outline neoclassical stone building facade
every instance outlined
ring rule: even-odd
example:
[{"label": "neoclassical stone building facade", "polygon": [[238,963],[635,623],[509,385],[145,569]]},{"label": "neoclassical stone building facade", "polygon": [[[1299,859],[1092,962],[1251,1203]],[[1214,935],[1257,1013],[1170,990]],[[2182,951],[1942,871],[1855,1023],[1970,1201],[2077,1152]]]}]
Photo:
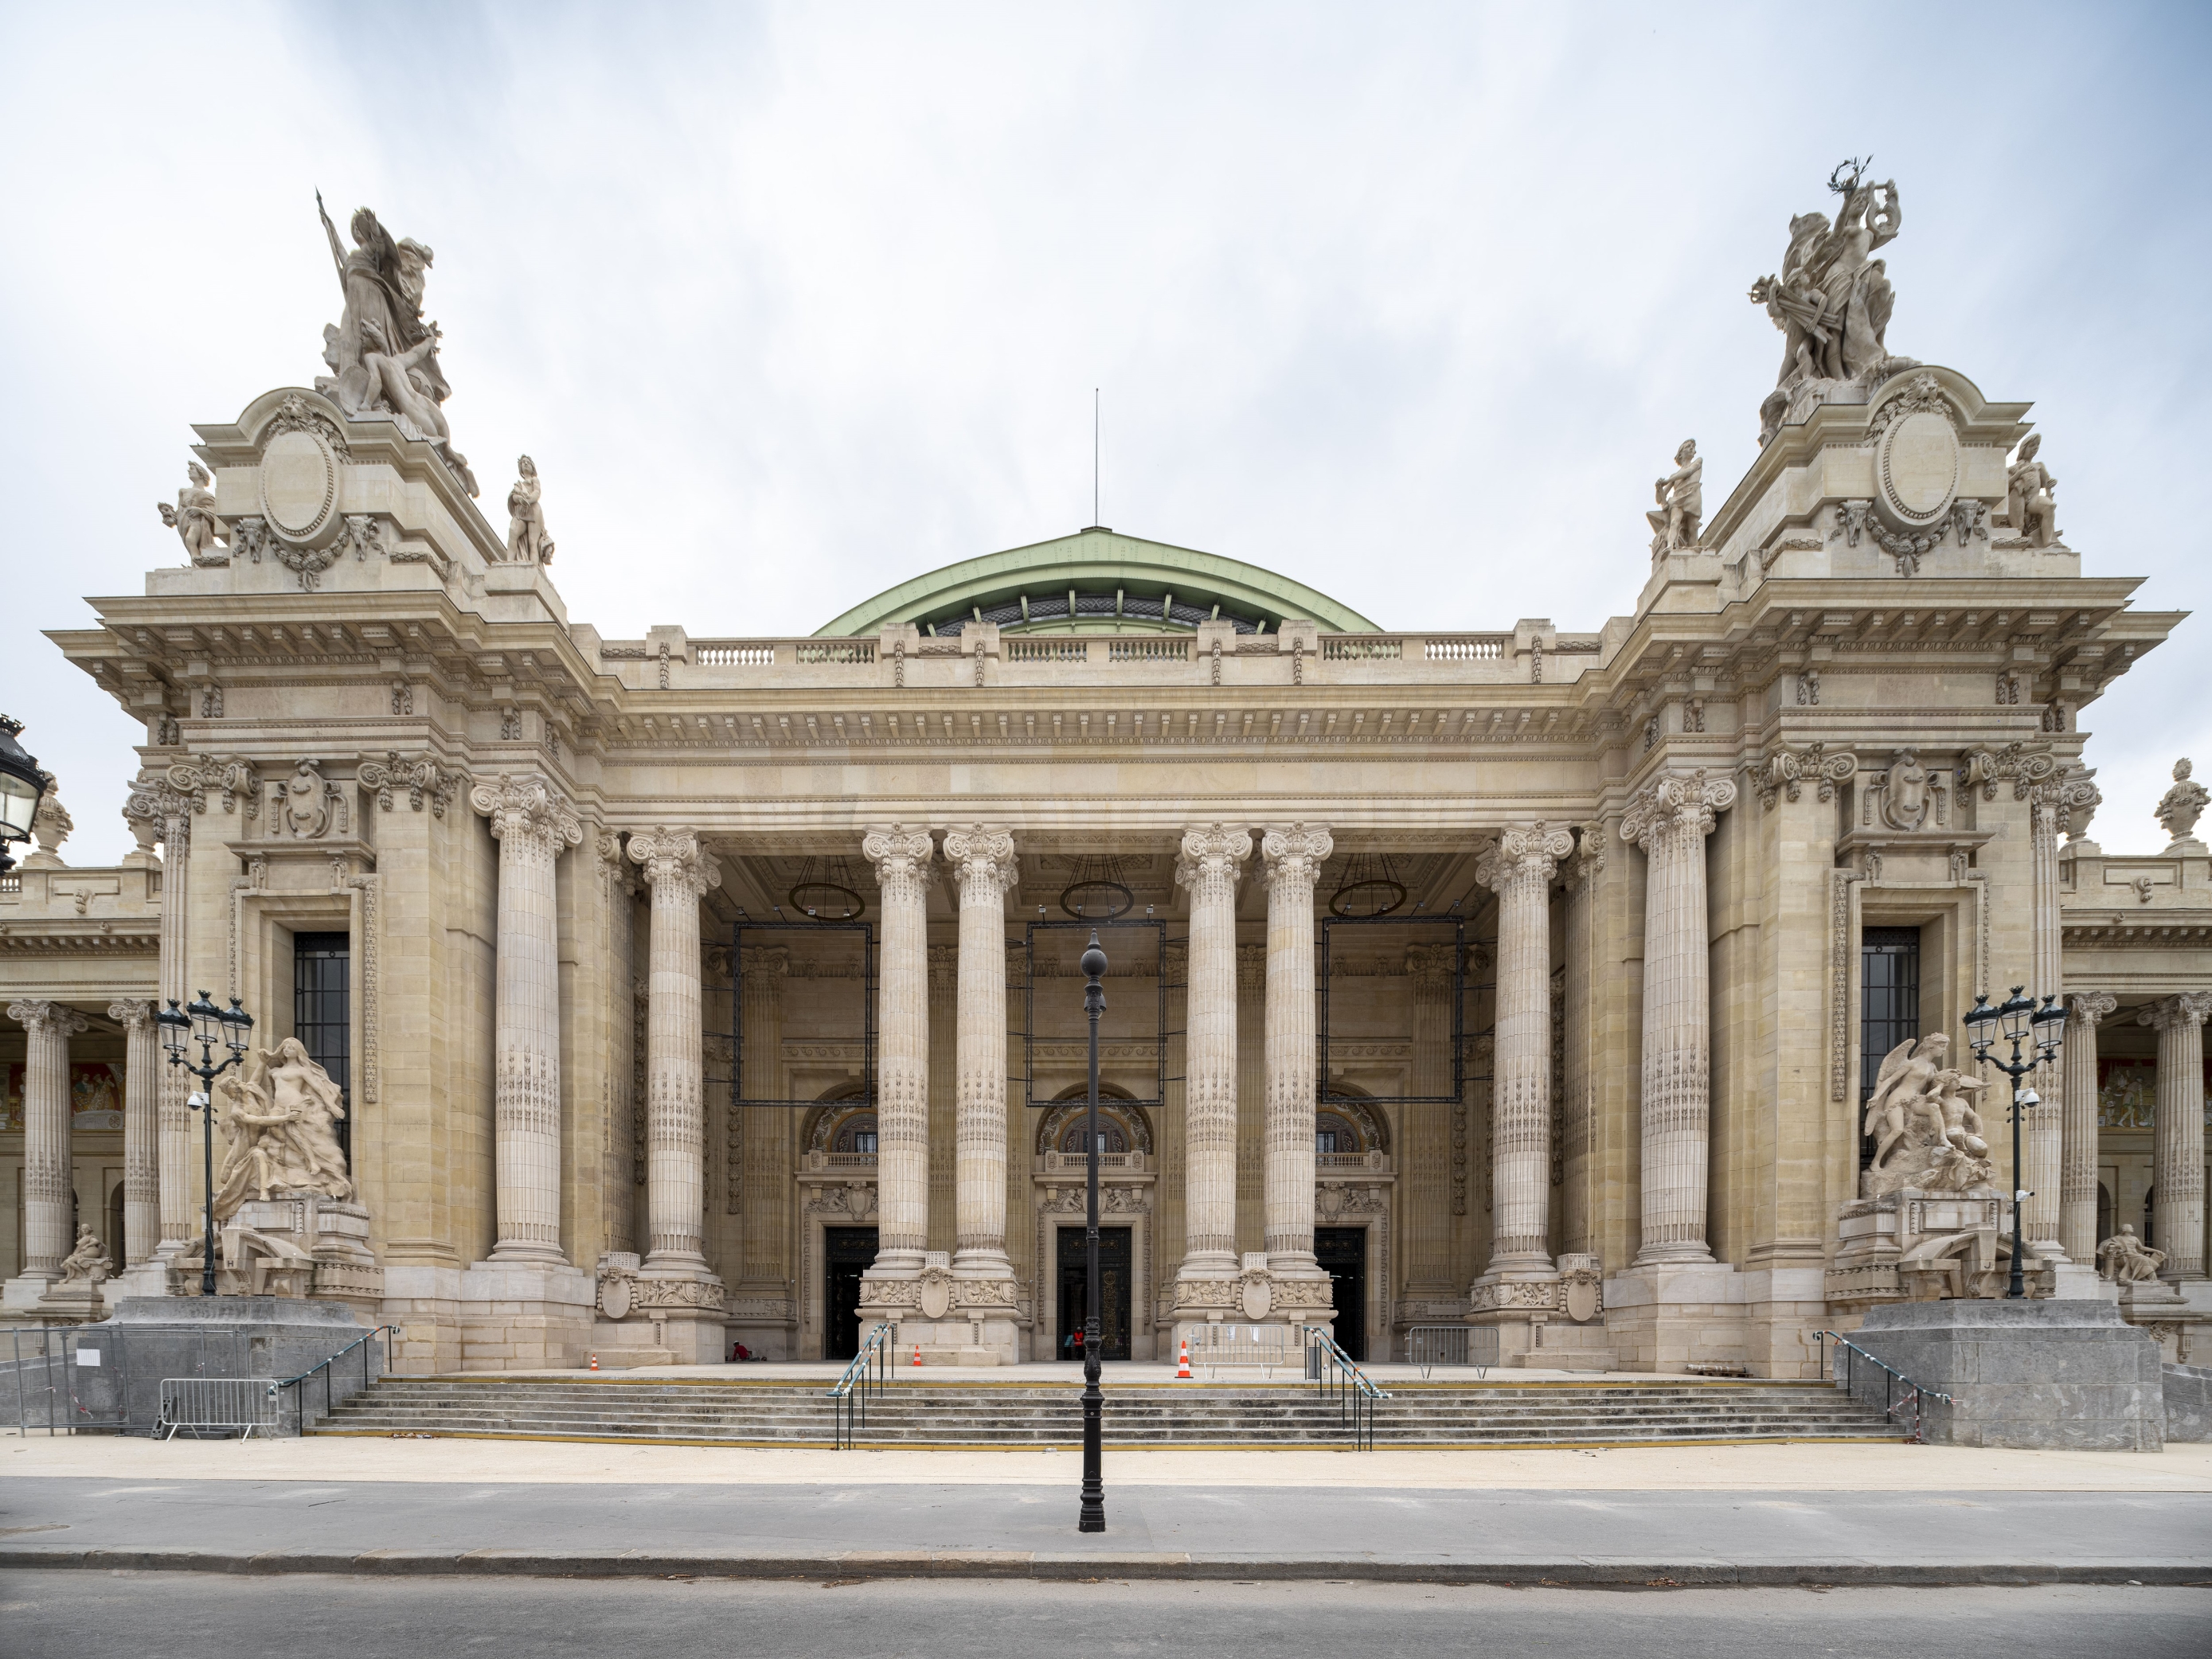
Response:
[{"label": "neoclassical stone building facade", "polygon": [[2108,855],[2087,834],[2100,798],[2083,753],[2098,696],[2179,623],[2062,540],[2023,404],[1990,402],[1963,374],[1877,353],[1829,362],[1881,262],[1832,276],[1796,243],[1771,307],[1790,343],[1757,462],[1708,517],[1692,446],[1660,486],[1649,578],[1630,617],[1394,630],[1263,569],[1097,528],[917,576],[800,639],[605,638],[562,605],[534,468],[493,524],[434,410],[379,398],[392,328],[333,336],[333,376],[201,428],[163,566],[55,645],[144,726],[127,815],[140,847],[118,868],[76,868],[48,848],[0,884],[0,987],[9,997],[7,1310],[33,1317],[87,1224],[138,1292],[192,1290],[199,1162],[179,1084],[157,1066],[149,1000],[237,994],[269,1041],[297,1035],[347,1091],[349,1156],[381,1283],[362,1307],[404,1328],[400,1364],[470,1369],[840,1355],[877,1319],[930,1360],[1010,1363],[1066,1356],[1083,1205],[1081,945],[1096,921],[1110,958],[1103,1040],[1109,1357],[1162,1358],[1204,1326],[1329,1323],[1353,1352],[1382,1358],[1416,1325],[1487,1323],[1526,1364],[1811,1375],[1811,1334],[1904,1292],[1893,1262],[1838,1257],[1872,1152],[1866,1110],[1882,1058],[2016,982],[2069,998],[2071,1043],[2027,1127],[2027,1226],[2044,1280],[2084,1291],[2100,1241],[2126,1224],[2165,1253],[2162,1334],[2185,1348],[2206,1301],[2203,1020],[2212,1002],[2212,871],[2179,781],[2157,852]]}]

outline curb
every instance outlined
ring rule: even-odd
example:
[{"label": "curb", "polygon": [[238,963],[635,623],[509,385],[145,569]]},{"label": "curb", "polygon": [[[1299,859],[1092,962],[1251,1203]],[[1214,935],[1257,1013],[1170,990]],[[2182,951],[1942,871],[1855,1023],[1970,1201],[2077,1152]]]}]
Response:
[{"label": "curb", "polygon": [[970,1551],[795,1552],[749,1555],[708,1551],[572,1552],[488,1549],[459,1553],[392,1548],[357,1553],[296,1551],[233,1552],[158,1548],[74,1549],[32,1547],[0,1549],[0,1569],[78,1569],[266,1575],[307,1573],[388,1577],[430,1576],[878,1580],[918,1578],[1080,1582],[1103,1579],[1290,1581],[1353,1580],[1569,1588],[1661,1589],[1844,1586],[2212,1585],[2212,1564],[2168,1560],[2126,1565],[2023,1562],[1942,1565],[1854,1561],[1824,1563],[1636,1562],[1598,1559],[1542,1563],[1455,1560],[1448,1558],[1370,1555],[1348,1558],[1200,1553]]}]

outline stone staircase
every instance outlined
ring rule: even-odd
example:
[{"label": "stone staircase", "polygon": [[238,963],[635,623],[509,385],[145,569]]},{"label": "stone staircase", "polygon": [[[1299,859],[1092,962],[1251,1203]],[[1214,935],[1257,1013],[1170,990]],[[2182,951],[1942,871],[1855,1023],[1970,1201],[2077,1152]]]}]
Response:
[{"label": "stone staircase", "polygon": [[[1374,1442],[1379,1447],[1419,1448],[1656,1444],[1748,1441],[1903,1439],[1903,1431],[1830,1385],[1819,1382],[1716,1382],[1656,1379],[1648,1383],[1398,1384],[1376,1406]],[[341,1405],[308,1432],[781,1446],[830,1445],[833,1416],[823,1383],[443,1377],[387,1377]],[[1103,1430],[1120,1446],[1342,1447],[1352,1438],[1338,1407],[1311,1386],[1142,1385],[1107,1388]],[[1079,1388],[1072,1384],[896,1382],[870,1399],[859,1441],[873,1447],[1017,1449],[1079,1443]]]}]

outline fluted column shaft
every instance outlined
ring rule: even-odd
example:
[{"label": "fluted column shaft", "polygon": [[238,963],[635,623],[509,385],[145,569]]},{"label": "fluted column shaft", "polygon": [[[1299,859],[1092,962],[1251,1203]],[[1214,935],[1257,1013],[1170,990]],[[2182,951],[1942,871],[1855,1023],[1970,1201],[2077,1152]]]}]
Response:
[{"label": "fluted column shaft", "polygon": [[1711,1101],[1709,950],[1705,841],[1737,793],[1731,780],[1699,772],[1662,777],[1638,794],[1622,822],[1621,836],[1641,846],[1647,858],[1641,1082],[1641,1242],[1637,1264],[1707,1261],[1712,1258],[1706,1237]]},{"label": "fluted column shaft", "polygon": [[926,901],[934,853],[928,833],[896,826],[865,836],[863,851],[876,871],[881,895],[878,1082],[879,1250],[871,1272],[886,1277],[915,1277],[921,1273],[927,1244],[928,1174],[927,1115],[928,1048]]},{"label": "fluted column shaft", "polygon": [[[139,775],[123,810],[127,822],[159,825],[162,880],[159,928],[157,994],[162,1006],[173,1000],[180,1008],[191,1000],[187,959],[191,812],[189,799],[150,769]],[[162,1063],[155,1066],[155,1157],[159,1240],[154,1254],[165,1260],[179,1254],[198,1230],[191,1184],[191,1115],[185,1102],[194,1083],[180,1067]]]},{"label": "fluted column shaft", "polygon": [[1190,894],[1185,1114],[1187,1158],[1185,1253],[1179,1276],[1184,1279],[1233,1277],[1237,1268],[1235,1243],[1237,1021],[1235,898],[1238,872],[1252,850],[1249,832],[1216,825],[1189,830],[1182,838],[1176,879]]},{"label": "fluted column shaft", "polygon": [[1507,830],[1480,866],[1480,877],[1499,896],[1492,1126],[1493,1182],[1493,1243],[1489,1273],[1548,1274],[1554,1267],[1547,1249],[1551,1109],[1550,884],[1559,860],[1574,850],[1568,830],[1539,823],[1529,828]]},{"label": "fluted column shaft", "polygon": [[107,1014],[124,1026],[126,1040],[124,1091],[125,1237],[108,1241],[112,1255],[118,1255],[122,1266],[134,1266],[151,1256],[160,1240],[157,1101],[162,1071],[167,1070],[160,1048],[153,1005],[142,1000],[118,1000],[110,1004]]},{"label": "fluted column shaft", "polygon": [[2089,1263],[2096,1260],[2098,1171],[2098,1030],[2100,1019],[2114,1012],[2118,1000],[2108,993],[2077,994],[2068,998],[2069,1020],[2063,1052],[2063,1144],[2060,1190],[2060,1246],[2074,1262]]},{"label": "fluted column shaft", "polygon": [[1264,1236],[1270,1271],[1280,1275],[1313,1278],[1321,1273],[1314,1256],[1316,1078],[1315,890],[1320,869],[1333,851],[1333,839],[1324,828],[1296,824],[1264,832],[1261,850],[1268,899],[1265,1003]]},{"label": "fluted column shaft", "polygon": [[58,1279],[63,1261],[73,1250],[70,1069],[69,1039],[87,1029],[85,1016],[54,1002],[27,1000],[11,1002],[7,1012],[27,1029],[22,1183],[25,1252],[21,1270],[23,1277]]},{"label": "fluted column shaft", "polygon": [[955,875],[960,897],[956,1036],[956,1247],[952,1271],[963,1279],[1007,1279],[1012,1272],[1006,1245],[1007,1143],[1005,898],[1018,876],[1014,842],[1007,832],[979,827],[947,833],[943,852]]},{"label": "fluted column shaft", "polygon": [[720,866],[702,851],[694,831],[664,828],[629,836],[628,856],[640,866],[651,889],[647,1026],[647,1270],[702,1274],[708,1268],[702,1248],[704,1196],[704,1130],[700,905],[706,892],[720,884]]},{"label": "fluted column shaft", "polygon": [[2170,997],[2142,1011],[2139,1021],[2158,1030],[2156,1115],[2154,1144],[2154,1246],[2166,1253],[2159,1276],[2168,1280],[2196,1280],[2204,1279],[2203,1089],[2202,1025],[2212,1006],[2212,994],[2197,993]]},{"label": "fluted column shaft", "polygon": [[[2063,1067],[2040,1072],[2034,1079],[2039,1103],[2022,1111],[2021,1185],[2030,1192],[2022,1209],[2021,1224],[2025,1239],[2045,1255],[2062,1248],[2061,1219],[2067,1074]],[[2063,982],[2058,848],[2067,815],[2068,781],[2063,776],[2034,787],[2030,802],[2031,915],[2031,984],[2039,995],[2057,994]]]},{"label": "fluted column shaft", "polygon": [[560,1038],[556,865],[562,850],[581,842],[581,823],[540,775],[502,777],[476,787],[470,798],[476,811],[485,815],[500,848],[497,919],[494,1104],[496,1228],[494,1262],[565,1266],[560,1243],[561,1115]]}]

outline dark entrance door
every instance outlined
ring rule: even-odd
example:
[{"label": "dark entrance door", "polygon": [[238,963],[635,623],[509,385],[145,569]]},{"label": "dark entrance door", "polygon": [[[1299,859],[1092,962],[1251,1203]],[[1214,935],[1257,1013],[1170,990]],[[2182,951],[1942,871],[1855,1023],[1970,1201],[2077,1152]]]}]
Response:
[{"label": "dark entrance door", "polygon": [[831,1227],[824,1230],[825,1359],[849,1359],[857,1354],[860,1342],[859,1302],[861,1277],[878,1253],[878,1230],[871,1227]]},{"label": "dark entrance door", "polygon": [[[1125,1360],[1131,1358],[1132,1235],[1129,1227],[1102,1227],[1100,1231],[1102,1359]],[[1066,1361],[1081,1358],[1081,1350],[1076,1340],[1084,1328],[1086,1295],[1085,1233],[1082,1226],[1060,1228],[1058,1237],[1059,1307],[1058,1358]]]},{"label": "dark entrance door", "polygon": [[1364,1362],[1367,1255],[1367,1228],[1326,1228],[1316,1229],[1315,1247],[1317,1262],[1332,1277],[1335,1340],[1352,1359]]}]

